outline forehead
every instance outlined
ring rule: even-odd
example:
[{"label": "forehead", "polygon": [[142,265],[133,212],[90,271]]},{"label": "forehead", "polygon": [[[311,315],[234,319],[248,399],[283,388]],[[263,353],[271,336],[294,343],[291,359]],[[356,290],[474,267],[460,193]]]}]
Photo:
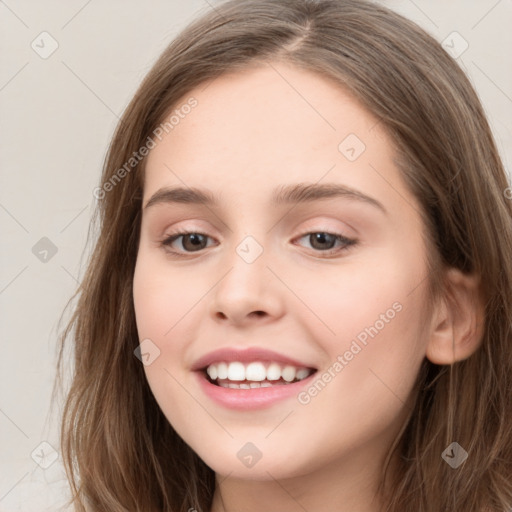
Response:
[{"label": "forehead", "polygon": [[[175,105],[166,118],[174,113],[174,122],[147,156],[144,192],[145,200],[160,187],[173,185],[203,187],[220,196],[231,195],[257,196],[271,193],[278,184],[305,182],[333,181],[357,188],[365,188],[368,194],[382,195],[383,181],[379,174],[400,186],[400,178],[393,160],[393,149],[386,134],[378,124],[378,120],[339,85],[315,73],[280,63],[269,63],[242,71],[223,75],[190,91]],[[194,108],[182,108],[192,100],[196,102]],[[388,185],[384,195],[396,194]]]}]

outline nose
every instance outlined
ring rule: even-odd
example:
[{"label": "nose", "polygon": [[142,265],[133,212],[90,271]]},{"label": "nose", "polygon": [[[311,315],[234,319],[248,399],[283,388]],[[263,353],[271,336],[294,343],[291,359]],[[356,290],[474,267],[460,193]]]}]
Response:
[{"label": "nose", "polygon": [[233,324],[239,326],[254,323],[265,323],[274,321],[283,315],[283,303],[284,285],[276,276],[276,270],[269,267],[265,249],[262,254],[253,262],[246,261],[237,252],[229,259],[227,271],[224,271],[217,284],[212,291],[212,298],[210,306],[210,314],[216,322]]}]

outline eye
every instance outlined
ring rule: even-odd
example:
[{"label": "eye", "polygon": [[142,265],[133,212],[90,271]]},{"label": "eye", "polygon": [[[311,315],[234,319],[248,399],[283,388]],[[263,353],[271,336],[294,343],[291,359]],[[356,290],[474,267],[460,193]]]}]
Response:
[{"label": "eye", "polygon": [[178,256],[182,256],[184,254],[169,248],[173,248],[173,244],[179,239],[182,238],[181,242],[181,246],[185,251],[185,253],[190,252],[198,252],[206,247],[205,242],[209,237],[206,235],[201,233],[190,231],[176,231],[161,242],[162,245],[167,248],[168,251]]},{"label": "eye", "polygon": [[[210,237],[202,233],[191,231],[176,231],[160,242],[165,249],[172,254],[179,257],[192,253],[200,251],[207,247],[206,242]],[[309,232],[302,235],[297,240],[307,238],[315,252],[321,253],[323,258],[346,250],[358,244],[357,240],[348,238],[338,233],[331,233],[323,231],[318,232]],[[174,243],[181,239],[181,250],[175,250]],[[338,248],[334,248],[337,241],[340,245]]]},{"label": "eye", "polygon": [[[338,233],[331,233],[323,231],[317,232],[308,232],[298,238],[299,240],[305,238],[309,241],[312,247],[318,252],[323,253],[323,256],[329,256],[349,249],[349,247],[357,245],[357,240],[348,238]],[[333,248],[337,241],[342,245],[337,248]]]}]

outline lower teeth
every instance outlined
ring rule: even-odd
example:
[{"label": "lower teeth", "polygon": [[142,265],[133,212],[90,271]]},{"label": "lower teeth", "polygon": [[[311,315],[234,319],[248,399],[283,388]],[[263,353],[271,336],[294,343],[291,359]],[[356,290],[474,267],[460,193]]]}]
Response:
[{"label": "lower teeth", "polygon": [[217,381],[213,383],[221,387],[227,388],[238,389],[247,389],[265,387],[269,387],[277,385],[284,385],[293,383],[298,381],[288,382],[283,380],[271,381],[264,380],[266,381],[256,382],[254,381],[250,382],[248,381],[239,383],[224,381]]}]

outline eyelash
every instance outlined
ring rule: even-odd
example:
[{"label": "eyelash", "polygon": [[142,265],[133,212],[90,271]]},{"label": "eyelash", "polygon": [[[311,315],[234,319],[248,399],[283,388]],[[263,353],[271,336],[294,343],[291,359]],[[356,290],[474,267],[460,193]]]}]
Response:
[{"label": "eyelash", "polygon": [[[327,231],[309,231],[299,236],[298,239],[304,238],[305,236],[319,233],[335,236],[335,241],[339,241],[343,243],[345,247],[323,251],[315,250],[313,251],[318,252],[323,255],[320,257],[329,257],[339,253],[345,252],[356,246],[359,243],[357,239],[348,238],[338,233],[331,233]],[[211,238],[208,235],[195,231],[177,230],[161,241],[160,244],[167,252],[177,257],[186,257],[196,253],[200,253],[203,249],[196,251],[189,252],[184,254],[169,248],[173,242],[183,236],[193,234],[200,235],[207,238]]]}]

